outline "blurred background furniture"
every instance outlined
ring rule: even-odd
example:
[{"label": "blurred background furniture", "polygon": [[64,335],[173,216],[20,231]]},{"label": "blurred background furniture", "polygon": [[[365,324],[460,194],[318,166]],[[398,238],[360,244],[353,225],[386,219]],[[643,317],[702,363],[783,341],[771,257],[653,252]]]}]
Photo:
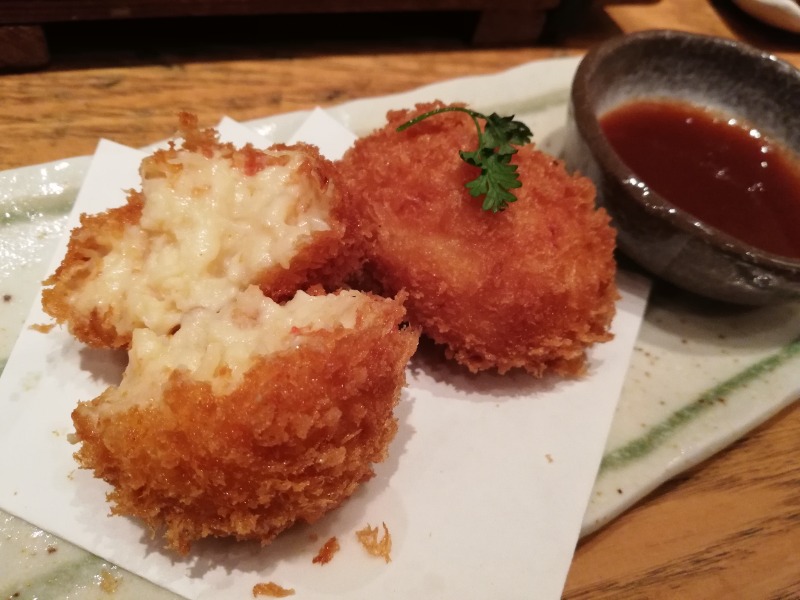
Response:
[{"label": "blurred background furniture", "polygon": [[255,15],[315,14],[437,12],[472,13],[475,17],[470,39],[474,45],[513,44],[535,41],[542,32],[547,14],[559,5],[559,0],[407,0],[244,0],[80,0],[4,0],[0,6],[0,69],[22,70],[40,67],[48,63],[47,24],[130,19],[158,19],[182,17],[244,16]]}]

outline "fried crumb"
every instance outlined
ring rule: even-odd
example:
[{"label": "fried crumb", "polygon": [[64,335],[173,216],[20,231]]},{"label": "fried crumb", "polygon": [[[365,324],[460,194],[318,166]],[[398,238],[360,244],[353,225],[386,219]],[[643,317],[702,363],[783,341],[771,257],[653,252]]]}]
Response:
[{"label": "fried crumb", "polygon": [[269,582],[265,583],[259,583],[253,586],[252,593],[253,597],[262,596],[280,598],[290,596],[295,594],[294,589],[287,589],[273,582]]},{"label": "fried crumb", "polygon": [[548,463],[553,463],[554,461],[554,460],[551,454],[548,453],[544,455]]},{"label": "fried crumb", "polygon": [[31,330],[46,334],[50,332],[55,326],[54,322],[49,324],[32,324],[30,327]]},{"label": "fried crumb", "polygon": [[327,540],[320,549],[317,555],[313,558],[312,563],[324,565],[331,561],[335,553],[339,551],[340,546],[336,537],[334,536]]},{"label": "fried crumb", "polygon": [[58,548],[57,547],[53,545],[48,545],[50,546],[47,546],[46,550],[48,554],[53,554],[53,553],[57,552]]},{"label": "fried crumb", "polygon": [[384,558],[385,562],[389,563],[391,559],[390,557],[392,542],[390,533],[385,523],[381,523],[385,534],[379,541],[378,536],[379,530],[377,526],[373,528],[369,524],[364,528],[355,532],[358,540],[364,548],[370,555]]},{"label": "fried crumb", "polygon": [[108,594],[112,594],[116,592],[120,583],[120,579],[114,576],[110,571],[104,569],[100,572],[99,579],[99,586],[101,590]]},{"label": "fried crumb", "polygon": [[12,299],[12,295],[10,294],[4,294],[3,297],[3,301],[6,303],[10,302]]}]

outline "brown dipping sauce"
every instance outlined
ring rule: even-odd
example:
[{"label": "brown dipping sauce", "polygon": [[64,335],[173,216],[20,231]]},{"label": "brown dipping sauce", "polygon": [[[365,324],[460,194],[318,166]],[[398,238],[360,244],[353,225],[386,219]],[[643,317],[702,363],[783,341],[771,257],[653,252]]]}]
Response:
[{"label": "brown dipping sauce", "polygon": [[602,116],[601,127],[620,158],[649,188],[702,221],[760,249],[785,257],[800,258],[800,159],[784,148],[764,138],[759,131],[740,121],[685,103],[653,100],[632,102],[619,107]]}]

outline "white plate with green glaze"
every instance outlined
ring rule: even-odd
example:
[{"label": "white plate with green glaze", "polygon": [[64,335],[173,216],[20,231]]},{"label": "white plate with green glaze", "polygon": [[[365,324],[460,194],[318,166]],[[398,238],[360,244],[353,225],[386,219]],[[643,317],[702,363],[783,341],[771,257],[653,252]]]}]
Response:
[{"label": "white plate with green glaze", "polygon": [[[701,300],[660,285],[655,286],[611,430],[604,457],[583,523],[583,535],[598,529],[669,478],[702,461],[800,397],[800,302],[758,309],[735,308]],[[57,240],[64,233],[66,218],[90,161],[88,156],[0,173],[0,367],[4,365],[47,268]],[[329,108],[329,113],[360,135],[382,124],[386,110],[436,98],[468,103],[478,110],[516,115],[531,126],[540,149],[559,154],[570,84],[579,59],[567,58],[532,63],[494,75],[447,81],[394,96],[361,100]],[[0,598],[107,598],[110,590],[115,598],[172,598],[176,596],[13,517],[0,512]],[[283,141],[308,115],[300,112],[250,122],[251,126],[274,141]]]}]

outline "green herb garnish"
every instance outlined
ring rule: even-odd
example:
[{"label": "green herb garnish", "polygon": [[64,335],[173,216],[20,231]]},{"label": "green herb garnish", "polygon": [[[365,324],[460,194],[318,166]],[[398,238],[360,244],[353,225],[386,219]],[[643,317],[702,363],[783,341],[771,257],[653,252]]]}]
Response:
[{"label": "green herb garnish", "polygon": [[[397,132],[402,131],[429,117],[440,113],[457,111],[468,114],[475,124],[478,135],[478,148],[473,151],[460,151],[459,154],[463,161],[482,170],[480,175],[465,185],[473,197],[484,196],[482,209],[495,213],[505,209],[508,204],[518,199],[510,190],[521,187],[516,165],[510,164],[511,157],[517,152],[517,146],[529,143],[532,137],[532,132],[524,123],[514,120],[514,116],[502,117],[494,113],[488,116],[463,107],[450,106],[433,110],[420,115],[398,127]],[[482,131],[478,119],[484,119],[485,125]]]}]

